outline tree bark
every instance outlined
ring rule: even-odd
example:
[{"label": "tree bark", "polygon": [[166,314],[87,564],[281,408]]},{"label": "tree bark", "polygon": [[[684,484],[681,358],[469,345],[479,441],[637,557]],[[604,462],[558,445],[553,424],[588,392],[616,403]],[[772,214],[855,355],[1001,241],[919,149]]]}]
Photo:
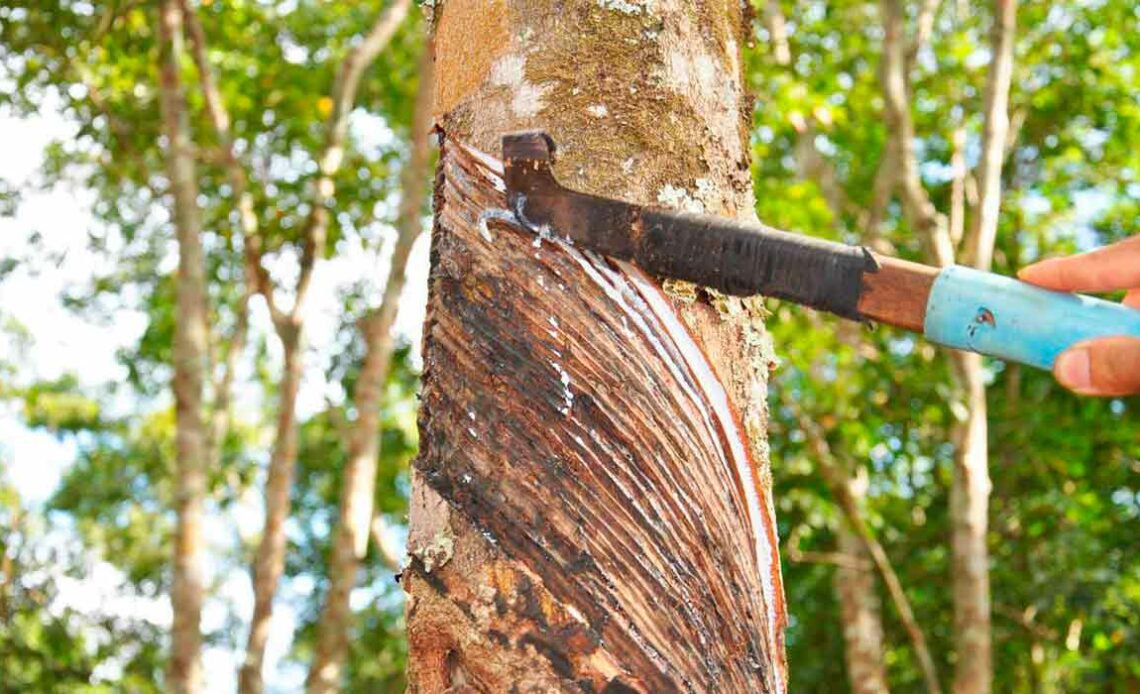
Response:
[{"label": "tree bark", "polygon": [[179,252],[176,288],[176,314],[173,387],[176,410],[176,476],[175,485],[177,521],[174,544],[172,601],[173,619],[171,656],[167,674],[169,690],[176,692],[197,692],[201,689],[200,645],[200,617],[203,598],[203,554],[202,521],[208,436],[203,416],[203,391],[205,360],[208,347],[206,281],[195,165],[180,70],[183,53],[181,12],[177,0],[163,0],[159,7],[160,67],[160,103],[167,148],[167,167],[173,201],[172,216]]},{"label": "tree bark", "polygon": [[976,268],[987,271],[991,269],[999,218],[1000,204],[1002,196],[1001,177],[1007,146],[1007,137],[1010,130],[1009,95],[1012,78],[1017,4],[1016,0],[995,0],[991,45],[992,57],[988,73],[984,101],[984,125],[981,157],[978,165],[979,203],[971,231],[971,242],[967,250],[969,263]]},{"label": "tree bark", "polygon": [[[358,416],[348,433],[348,456],[329,566],[329,587],[319,620],[316,650],[307,681],[309,693],[338,691],[351,630],[350,593],[355,584],[360,560],[365,554],[373,521],[373,507],[380,442],[380,412],[394,344],[392,333],[406,279],[406,267],[412,249],[423,228],[421,212],[429,178],[432,76],[433,58],[429,41],[420,60],[420,80],[413,117],[410,153],[401,175],[402,196],[396,225],[397,235],[381,303],[360,323],[365,343],[365,356],[352,397]],[[379,535],[377,549],[383,551]]]},{"label": "tree bark", "polygon": [[[247,247],[258,234],[258,221],[245,169],[235,154],[228,111],[223,102],[213,70],[207,58],[207,40],[199,19],[189,0],[179,0],[192,57],[196,67],[207,113],[218,137],[222,158],[237,204],[243,242]],[[244,291],[236,307],[233,333],[227,337],[214,336],[214,343],[226,342],[222,371],[213,381],[213,398],[208,435],[209,465],[219,465],[221,453],[231,422],[232,391],[239,360],[244,351],[248,332],[249,304],[257,286],[257,276],[251,254],[245,251],[243,258]]]},{"label": "tree bark", "polygon": [[[869,570],[837,565],[834,577],[834,589],[840,608],[840,619],[842,624],[848,677],[853,694],[882,694],[889,691],[883,657],[883,637],[880,602],[873,574]],[[837,529],[838,551],[853,557],[866,560],[868,556],[863,540],[844,523]]]},{"label": "tree bark", "polygon": [[264,655],[270,632],[274,596],[283,571],[286,545],[285,524],[290,513],[291,503],[290,497],[297,453],[296,400],[304,372],[303,363],[302,324],[298,323],[291,332],[279,331],[283,350],[283,370],[279,386],[275,438],[268,468],[265,492],[265,523],[253,565],[252,577],[254,596],[254,610],[251,620],[245,658],[239,673],[239,691],[246,694],[262,691]]},{"label": "tree bark", "polygon": [[[988,527],[987,509],[991,486],[988,470],[988,445],[986,388],[980,355],[959,353],[956,362],[960,382],[965,395],[968,414],[957,438],[957,470],[952,487],[950,504],[953,529],[955,620],[957,655],[954,688],[957,693],[988,693],[992,680],[991,597],[989,583],[989,558],[986,538]],[[1013,68],[1013,48],[1016,23],[1016,0],[995,0],[991,48],[992,55],[984,101],[984,124],[981,160],[979,164],[979,202],[966,251],[972,265],[983,270],[991,269],[1000,211],[1002,170],[1009,132],[1008,104]]]},{"label": "tree bark", "polygon": [[952,438],[955,448],[955,472],[951,486],[950,507],[952,542],[952,570],[956,659],[953,691],[962,694],[978,694],[990,691],[992,675],[989,556],[986,538],[988,527],[988,502],[991,486],[988,471],[988,426],[986,393],[981,356],[973,353],[954,352],[953,356],[959,394],[964,400],[965,417],[958,425]]},{"label": "tree bark", "polygon": [[565,184],[588,192],[754,219],[747,141],[751,104],[744,96],[740,72],[741,4],[730,0],[647,2],[451,0],[437,10],[435,111],[445,137],[437,184],[421,418],[421,451],[414,470],[407,570],[410,691],[784,691],[783,599],[766,453],[766,377],[773,360],[759,302],[732,300],[673,282],[666,293],[636,269],[534,235],[486,215],[508,220],[497,159],[503,132],[542,125],[560,145],[556,173]]}]

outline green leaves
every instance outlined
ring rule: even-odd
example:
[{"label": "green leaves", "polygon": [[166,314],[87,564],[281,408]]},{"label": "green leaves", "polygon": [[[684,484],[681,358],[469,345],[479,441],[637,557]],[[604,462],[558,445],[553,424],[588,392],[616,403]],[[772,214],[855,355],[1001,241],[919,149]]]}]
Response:
[{"label": "green leaves", "polygon": [[[1109,402],[1077,399],[1057,388],[1050,375],[995,362],[988,365],[992,499],[990,547],[994,615],[996,691],[1078,690],[1136,679],[1136,626],[1121,615],[1140,613],[1135,584],[1140,571],[1133,532],[1140,486],[1140,424],[1136,399]],[[772,381],[771,444],[782,538],[796,531],[803,550],[834,551],[834,526],[842,520],[818,475],[818,463],[791,403],[824,431],[828,444],[849,465],[869,474],[867,515],[891,557],[944,673],[948,672],[952,617],[947,510],[956,404],[947,359],[920,339],[889,329],[866,330],[781,304],[767,323],[784,362]],[[1076,250],[1137,233],[1137,104],[1140,51],[1133,3],[1111,1],[1073,6],[1028,3],[1021,6],[1011,107],[1017,137],[1008,154],[995,269],[1008,275],[1033,258]],[[887,136],[877,67],[882,37],[876,4],[857,1],[787,6],[792,65],[776,65],[770,45],[760,41],[745,60],[757,97],[752,145],[759,219],[811,235],[863,242],[872,231],[864,226]],[[951,131],[959,122],[967,129],[966,165],[976,166],[982,123],[979,112],[988,58],[989,11],[942,3],[928,50],[918,52],[913,87],[921,175],[939,211],[949,212]],[[843,643],[825,632],[838,627],[828,565],[784,563],[788,602],[797,616],[788,638],[793,690],[831,690]],[[902,628],[885,603],[889,678],[895,690],[915,689],[922,682]],[[805,124],[847,202],[837,208],[818,176],[802,177],[797,151]],[[886,208],[882,234],[901,256],[917,257],[922,246],[893,203]]]}]

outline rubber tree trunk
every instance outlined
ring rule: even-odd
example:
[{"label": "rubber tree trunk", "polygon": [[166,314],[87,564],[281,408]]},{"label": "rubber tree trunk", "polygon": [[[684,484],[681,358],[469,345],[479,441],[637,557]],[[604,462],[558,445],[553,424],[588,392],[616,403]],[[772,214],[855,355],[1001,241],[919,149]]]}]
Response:
[{"label": "rubber tree trunk", "polygon": [[175,532],[171,600],[173,615],[171,655],[167,673],[167,690],[180,693],[201,690],[200,642],[200,618],[204,590],[202,518],[205,489],[205,465],[208,452],[206,427],[203,416],[203,385],[208,339],[206,318],[207,295],[196,172],[184,92],[179,73],[184,54],[182,35],[182,16],[177,0],[164,0],[158,8],[160,45],[160,103],[167,146],[166,163],[173,203],[172,219],[180,256],[176,280],[176,323],[173,341],[173,387],[176,411],[175,507],[177,519]]},{"label": "rubber tree trunk", "polygon": [[526,232],[505,221],[478,222],[505,204],[497,158],[504,131],[544,127],[559,145],[555,174],[570,187],[638,201],[751,219],[753,207],[747,140],[751,104],[744,96],[740,74],[741,4],[735,0],[629,2],[502,0],[450,0],[436,11],[436,117],[444,138],[437,184],[420,430],[421,450],[413,476],[408,568],[402,578],[408,597],[410,691],[784,691],[784,609],[766,449],[766,378],[773,361],[759,302],[730,300],[678,284],[666,290],[632,268]]}]

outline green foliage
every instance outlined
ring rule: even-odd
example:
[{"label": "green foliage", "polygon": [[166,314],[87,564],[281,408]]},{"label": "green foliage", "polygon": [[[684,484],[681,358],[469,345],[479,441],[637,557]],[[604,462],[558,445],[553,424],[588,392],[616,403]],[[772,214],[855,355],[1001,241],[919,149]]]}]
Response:
[{"label": "green foliage", "polygon": [[79,606],[73,600],[61,600],[60,575],[73,579],[90,578],[91,564],[55,542],[40,518],[24,508],[18,493],[8,482],[0,479],[0,670],[5,690],[14,691],[96,694],[122,691],[140,694],[159,691],[155,678],[160,669],[159,651],[160,631],[154,625],[123,615],[107,614],[91,605]]},{"label": "green foliage", "polygon": [[53,381],[36,383],[22,392],[24,403],[24,417],[28,426],[45,428],[51,431],[72,433],[101,427],[99,402],[82,395],[79,391],[77,378],[71,373]]},{"label": "green foliage", "polygon": [[[1048,374],[988,362],[992,496],[990,523],[996,691],[1080,691],[1137,682],[1138,557],[1135,536],[1140,464],[1138,400],[1084,401],[1061,391]],[[899,573],[945,679],[952,666],[948,501],[954,450],[948,445],[961,405],[955,402],[947,359],[919,339],[891,329],[863,329],[782,305],[768,324],[785,362],[773,382],[771,437],[782,538],[795,531],[803,549],[834,550],[834,530],[843,520],[820,478],[799,417],[807,417],[822,428],[833,451],[869,474],[868,519]],[[1031,259],[1090,247],[1136,233],[1138,152],[1135,95],[1140,77],[1140,48],[1134,3],[1111,1],[1077,6],[1025,2],[1020,9],[1011,109],[1019,135],[1006,163],[995,269],[1009,274]],[[818,236],[862,243],[866,211],[887,137],[877,70],[883,30],[876,3],[847,1],[788,5],[792,65],[777,65],[760,19],[747,70],[758,99],[753,147],[758,213],[762,221]],[[977,163],[990,17],[981,7],[943,3],[929,48],[918,54],[913,87],[921,173],[937,207],[949,207],[951,134],[959,124],[967,128],[967,165]],[[793,691],[832,691],[845,680],[830,566],[785,562],[785,582],[794,619],[788,637]],[[795,123],[809,121],[849,203],[838,215],[817,182],[798,178]],[[907,637],[883,592],[889,678],[894,691],[920,691],[923,681]],[[921,243],[892,204],[885,220],[886,238],[903,257],[921,258]]]},{"label": "green foliage", "polygon": [[[298,528],[286,558],[288,576],[319,576],[315,599],[305,605],[292,656],[306,663],[314,645],[317,619],[325,588],[326,563],[331,551],[331,533],[336,521],[337,505],[342,489],[346,452],[344,430],[351,412],[333,405],[307,421],[301,429],[299,462],[293,502]],[[348,691],[403,692],[406,649],[402,609],[392,609],[402,602],[402,592],[391,569],[376,555],[377,547],[371,543],[357,582],[369,596],[368,604],[356,614],[357,623],[345,686]],[[375,510],[394,528],[406,524],[410,461],[417,449],[416,402],[419,375],[410,362],[410,346],[405,344],[394,353],[381,416],[381,451],[374,497]],[[362,356],[357,339],[343,353],[347,359],[335,361],[331,377],[338,378],[350,393]]]},{"label": "green foliage", "polygon": [[[30,691],[149,691],[161,686],[167,640],[161,629],[122,628],[122,637],[109,640],[70,614],[59,615],[47,586],[59,576],[88,581],[87,563],[104,562],[123,574],[123,591],[144,598],[163,598],[169,587],[174,498],[174,414],[170,396],[175,280],[157,89],[156,3],[0,0],[0,113],[36,119],[46,104],[57,103],[77,130],[48,145],[36,187],[78,186],[94,196],[85,254],[91,261],[90,281],[68,287],[61,301],[77,314],[113,329],[126,311],[146,317],[142,333],[116,355],[126,374],[125,382],[95,386],[70,373],[52,381],[25,383],[18,360],[30,360],[36,338],[5,329],[4,340],[25,353],[0,367],[0,398],[18,407],[24,426],[57,436],[77,452],[46,505],[28,510],[52,533],[69,539],[85,559],[73,566],[42,567],[39,599],[24,602],[20,622],[0,633],[0,684]],[[283,287],[290,287],[332,102],[329,96],[342,59],[376,19],[385,2],[199,0],[195,5],[209,45],[208,56],[229,115],[237,155],[247,169],[268,267]],[[324,258],[340,255],[349,246],[375,254],[392,240],[399,172],[405,158],[423,29],[415,16],[405,23],[363,78],[336,189]],[[229,531],[208,538],[216,590],[206,601],[225,602],[218,592],[229,581],[247,576],[254,537],[238,520],[259,514],[261,469],[268,457],[280,363],[258,298],[253,303],[248,355],[239,355],[229,430],[208,473],[207,514]],[[292,658],[305,664],[320,601],[345,456],[343,427],[356,416],[349,402],[304,414],[287,579],[317,587],[291,605],[301,620]],[[232,344],[245,285],[239,218],[194,64],[188,58],[182,70],[198,167],[213,339],[208,374],[218,380]],[[370,556],[361,570],[361,586],[372,598],[357,616],[347,683],[363,691],[402,691],[405,656],[402,593],[388,570]],[[415,397],[418,377],[407,345],[397,352],[384,403],[376,508],[398,530],[406,523],[407,465],[415,450]],[[304,378],[350,394],[363,352],[354,322],[367,309],[374,287],[343,297],[340,346],[327,374],[311,367]],[[207,643],[238,649],[244,646],[243,606],[232,606],[221,630],[206,634]],[[52,258],[32,252],[27,259],[0,260],[0,282],[17,267],[48,270]],[[0,186],[0,211],[11,213],[27,191]],[[282,290],[277,299],[287,309],[293,298]],[[218,393],[207,383],[212,404]]]}]

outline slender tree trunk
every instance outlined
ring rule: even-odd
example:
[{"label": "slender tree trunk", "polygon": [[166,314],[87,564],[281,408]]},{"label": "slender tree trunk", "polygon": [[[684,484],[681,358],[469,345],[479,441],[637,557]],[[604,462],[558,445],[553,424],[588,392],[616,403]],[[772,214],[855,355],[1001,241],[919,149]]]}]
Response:
[{"label": "slender tree trunk", "polygon": [[[955,360],[960,389],[965,400],[967,415],[956,437],[956,472],[951,491],[951,510],[956,644],[955,692],[973,694],[989,692],[993,676],[992,667],[991,599],[989,577],[989,556],[986,538],[988,530],[988,503],[991,487],[988,469],[987,399],[981,356],[973,353],[956,353]],[[985,270],[991,269],[998,226],[1001,197],[1001,179],[1009,128],[1008,104],[1013,68],[1013,48],[1016,23],[1016,0],[995,0],[991,47],[992,56],[984,99],[984,124],[981,158],[978,169],[979,202],[966,248],[967,259],[974,267]]]},{"label": "slender tree trunk", "polygon": [[164,134],[167,140],[167,166],[173,200],[172,217],[179,250],[179,264],[177,273],[173,387],[176,407],[176,531],[174,544],[172,601],[173,617],[172,642],[167,686],[173,692],[195,692],[201,689],[200,647],[201,641],[199,626],[203,594],[202,517],[208,437],[203,416],[203,390],[205,357],[208,347],[206,278],[201,238],[201,219],[197,204],[198,186],[180,70],[183,54],[181,13],[177,0],[163,0],[159,8],[160,65],[160,99]]},{"label": "slender tree trunk", "polygon": [[[845,656],[849,680],[853,694],[881,694],[889,691],[883,657],[883,636],[880,601],[872,571],[851,566],[837,566],[834,577],[834,589],[839,606],[845,646]],[[870,559],[863,540],[845,524],[841,524],[837,532],[839,552],[864,560]]]},{"label": "slender tree trunk", "polygon": [[314,268],[325,246],[330,215],[335,201],[335,178],[343,161],[350,115],[364,74],[407,16],[411,0],[396,0],[385,8],[359,43],[348,52],[339,66],[331,91],[333,109],[326,127],[325,141],[317,158],[319,173],[312,186],[311,210],[304,227],[299,270],[292,310],[287,313],[278,308],[274,297],[275,288],[262,262],[260,240],[254,237],[247,238],[247,253],[261,293],[266,301],[285,354],[285,368],[281,383],[276,438],[268,472],[266,492],[266,522],[253,567],[255,607],[251,623],[246,655],[239,677],[241,694],[256,694],[263,689],[264,652],[272,624],[273,603],[285,563],[285,523],[291,512],[291,494],[296,458],[296,438],[295,400],[303,372],[304,307]]},{"label": "slender tree trunk", "polygon": [[263,689],[262,670],[265,650],[270,632],[274,596],[283,571],[286,545],[285,525],[290,512],[290,499],[297,453],[296,400],[303,375],[303,351],[301,324],[292,331],[279,332],[284,353],[283,370],[279,388],[275,439],[268,468],[265,492],[266,517],[262,536],[253,565],[254,608],[246,652],[239,677],[240,691],[244,693],[259,692]]},{"label": "slender tree trunk", "polygon": [[958,352],[953,354],[959,392],[964,399],[965,419],[958,424],[953,440],[955,447],[955,472],[951,486],[950,507],[952,542],[952,577],[954,601],[956,661],[954,691],[963,694],[989,692],[992,678],[989,556],[986,538],[988,527],[988,502],[991,485],[988,473],[988,432],[986,391],[980,354]]},{"label": "slender tree trunk", "polygon": [[352,626],[349,597],[355,584],[360,561],[366,551],[373,521],[373,501],[380,443],[380,411],[394,345],[392,331],[406,279],[406,267],[412,248],[422,229],[421,211],[429,178],[432,76],[433,56],[429,41],[420,60],[420,80],[413,117],[410,153],[401,175],[402,195],[396,226],[397,236],[381,304],[360,323],[366,347],[363,362],[353,395],[357,418],[348,433],[348,455],[329,569],[329,587],[319,620],[316,650],[307,681],[308,692],[329,692],[338,690]]},{"label": "slender tree trunk", "polygon": [[[881,604],[874,575],[871,571],[848,565],[835,567],[834,588],[839,608],[845,646],[845,658],[852,694],[883,694],[889,691],[885,667]],[[837,530],[837,545],[839,552],[865,562],[871,559],[866,540],[849,522],[840,524]],[[867,474],[850,474],[845,472],[843,483],[849,495],[850,504],[861,513],[864,509],[868,482]]]},{"label": "slender tree trunk", "polygon": [[[229,114],[223,102],[214,72],[207,59],[207,38],[190,0],[179,0],[192,57],[198,72],[199,82],[207,112],[218,138],[222,157],[237,205],[243,242],[247,246],[257,237],[259,225],[248,183],[248,177],[234,150]],[[238,363],[244,351],[248,333],[249,303],[258,286],[258,277],[254,259],[247,251],[243,256],[243,270],[245,289],[235,309],[235,325],[231,335],[214,339],[225,344],[222,372],[213,382],[213,398],[209,428],[209,455],[207,459],[211,465],[220,465],[220,457],[231,422],[232,391]]]},{"label": "slender tree trunk", "polygon": [[1010,130],[1009,95],[1012,80],[1017,4],[1016,0],[995,0],[991,45],[992,57],[988,73],[984,102],[984,125],[981,157],[978,165],[979,203],[972,230],[972,242],[968,250],[968,262],[980,270],[991,270],[1002,194],[1001,186],[1002,170],[1007,148],[1007,137]]},{"label": "slender tree trunk", "polygon": [[497,156],[503,132],[541,125],[560,145],[555,174],[570,187],[635,200],[754,219],[747,142],[749,103],[740,76],[741,3],[731,0],[609,3],[451,0],[436,10],[437,79],[435,109],[445,137],[437,185],[421,418],[421,452],[413,478],[407,590],[411,691],[784,691],[783,600],[766,456],[766,379],[772,357],[758,302],[730,300],[672,282],[667,293],[635,269],[520,230],[509,222],[478,220],[505,204]]},{"label": "slender tree trunk", "polygon": [[[952,439],[955,446],[955,470],[950,503],[952,534],[956,666],[954,692],[981,694],[989,693],[992,679],[991,608],[988,547],[986,543],[988,503],[991,486],[988,473],[987,406],[981,356],[971,353],[951,352],[957,396],[964,412]],[[904,211],[913,228],[926,239],[931,260],[943,266],[954,262],[954,243],[947,219],[938,213],[920,181],[913,143],[915,133],[910,114],[907,68],[901,45],[905,14],[900,0],[881,0],[884,22],[883,80],[887,114],[900,154],[900,190]],[[1000,182],[1003,157],[1008,144],[1008,94],[1012,79],[1016,0],[995,0],[991,49],[992,57],[985,98],[985,125],[981,149],[979,209],[965,245],[968,257],[975,266],[988,269],[992,262],[1001,196]]]}]

